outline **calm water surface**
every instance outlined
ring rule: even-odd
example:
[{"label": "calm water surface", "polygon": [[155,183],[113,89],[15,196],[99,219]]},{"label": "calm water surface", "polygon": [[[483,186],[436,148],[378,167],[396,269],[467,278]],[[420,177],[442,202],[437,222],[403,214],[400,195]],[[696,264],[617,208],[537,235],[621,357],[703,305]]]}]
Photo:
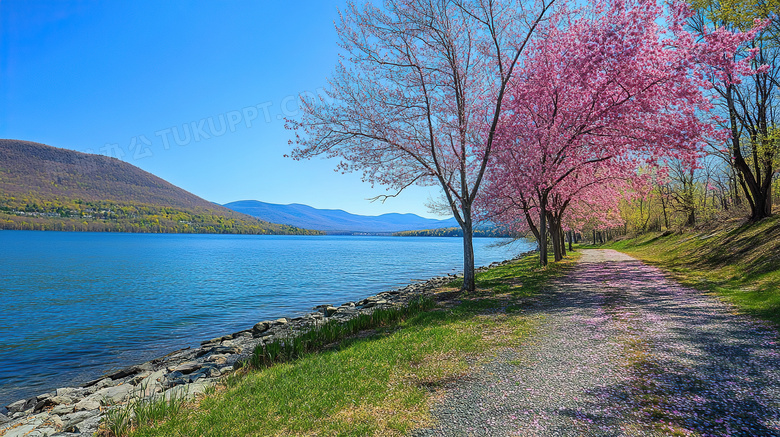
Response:
[{"label": "calm water surface", "polygon": [[[197,345],[200,341],[249,328],[260,320],[307,313],[315,304],[340,304],[429,277],[462,271],[462,239],[456,238],[412,237],[176,235],[0,231],[0,406],[56,388],[85,382],[113,369],[152,359],[183,347]],[[475,254],[477,266],[512,257],[531,248],[526,242],[503,247],[490,247],[499,239],[475,239]]]}]

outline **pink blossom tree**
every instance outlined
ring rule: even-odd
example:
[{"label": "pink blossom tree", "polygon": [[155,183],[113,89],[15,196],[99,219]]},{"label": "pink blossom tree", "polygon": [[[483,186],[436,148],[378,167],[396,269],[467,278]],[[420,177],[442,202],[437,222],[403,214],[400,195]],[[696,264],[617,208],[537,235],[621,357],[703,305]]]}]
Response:
[{"label": "pink blossom tree", "polygon": [[522,1],[518,0],[386,0],[382,8],[367,4],[360,9],[351,3],[342,14],[338,30],[345,55],[331,79],[327,99],[302,97],[302,117],[287,124],[296,131],[293,159],[304,159],[319,155],[341,159],[339,170],[362,172],[365,180],[387,186],[396,193],[381,198],[393,197],[412,184],[440,186],[453,214],[463,230],[464,266],[463,289],[474,290],[473,206],[485,176],[508,86],[520,58],[536,29],[552,12],[553,0]]},{"label": "pink blossom tree", "polygon": [[[489,176],[490,192],[518,199],[529,227],[540,241],[541,264],[547,263],[546,233],[549,229],[554,245],[561,229],[564,212],[585,186],[590,190],[610,179],[629,177],[639,165],[652,166],[672,157],[692,167],[702,149],[705,138],[715,134],[712,125],[703,121],[697,114],[710,111],[711,105],[702,90],[707,85],[697,60],[707,53],[714,57],[732,60],[736,42],[751,36],[725,33],[698,43],[681,28],[686,16],[677,4],[667,16],[655,0],[602,0],[572,19],[565,15],[543,27],[544,38],[535,39],[529,46],[524,63],[512,84],[494,155],[495,169]],[[507,205],[494,204],[489,208],[506,215]],[[671,23],[668,30],[658,23],[664,18]],[[743,68],[725,60],[728,68]]]}]

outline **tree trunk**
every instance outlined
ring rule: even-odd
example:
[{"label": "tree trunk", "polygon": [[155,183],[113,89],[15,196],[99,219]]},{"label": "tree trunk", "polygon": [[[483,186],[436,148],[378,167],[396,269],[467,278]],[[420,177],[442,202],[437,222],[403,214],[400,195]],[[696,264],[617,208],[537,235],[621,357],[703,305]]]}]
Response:
[{"label": "tree trunk", "polygon": [[572,252],[573,250],[572,246],[573,242],[572,240],[573,238],[573,231],[571,230],[569,230],[567,234],[568,238],[569,251]]},{"label": "tree trunk", "polygon": [[562,260],[561,251],[561,244],[560,246],[561,239],[559,233],[560,229],[555,218],[552,213],[548,213],[547,216],[548,226],[550,235],[550,239],[552,240],[554,259],[556,262]]},{"label": "tree trunk", "polygon": [[473,239],[473,225],[470,210],[468,212],[464,211],[464,222],[462,227],[463,233],[464,266],[464,273],[462,290],[467,291],[475,291],[475,269],[474,262]]},{"label": "tree trunk", "polygon": [[547,243],[547,225],[546,214],[543,206],[540,210],[540,216],[539,237],[540,266],[545,266],[548,264]]},{"label": "tree trunk", "polygon": [[547,236],[548,229],[546,209],[548,193],[539,193],[539,213],[540,217],[539,230],[539,236],[540,266],[546,266],[548,263]]},{"label": "tree trunk", "polygon": [[559,220],[558,229],[560,238],[561,256],[562,258],[566,256],[566,248],[565,233],[562,228],[560,224],[560,218]]},{"label": "tree trunk", "polygon": [[[767,189],[766,178],[771,180],[772,174],[770,169],[769,175],[765,173],[763,181],[757,179],[761,176],[756,174],[755,175],[742,154],[736,109],[733,94],[733,84],[727,87],[726,97],[730,118],[731,132],[732,130],[731,147],[734,167],[738,172],[741,184],[751,208],[751,221],[757,221],[762,219],[771,215],[771,202],[766,201],[770,198],[771,189]],[[757,165],[756,173],[760,172]]]}]

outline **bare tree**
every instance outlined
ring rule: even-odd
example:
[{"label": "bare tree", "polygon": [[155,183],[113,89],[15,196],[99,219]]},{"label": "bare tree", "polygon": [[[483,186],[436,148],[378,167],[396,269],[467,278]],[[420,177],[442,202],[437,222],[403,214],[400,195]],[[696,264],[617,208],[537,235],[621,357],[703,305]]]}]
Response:
[{"label": "bare tree", "polygon": [[302,97],[302,118],[287,125],[296,131],[296,147],[291,156],[300,159],[321,155],[341,158],[339,170],[362,172],[365,180],[387,186],[396,192],[382,198],[392,197],[413,184],[441,186],[451,210],[463,231],[464,265],[464,290],[475,289],[472,210],[491,154],[507,87],[523,51],[538,25],[551,13],[554,0],[538,0],[533,4],[516,0],[387,0],[382,8],[367,4],[361,8],[350,3],[337,26],[345,54],[330,82],[329,99]]}]

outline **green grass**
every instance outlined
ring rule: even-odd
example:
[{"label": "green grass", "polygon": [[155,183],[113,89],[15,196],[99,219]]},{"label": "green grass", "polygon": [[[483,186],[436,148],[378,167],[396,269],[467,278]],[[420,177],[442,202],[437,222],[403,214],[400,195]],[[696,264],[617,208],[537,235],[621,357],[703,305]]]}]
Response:
[{"label": "green grass", "polygon": [[[581,254],[577,252],[570,252],[568,257],[560,262],[550,262],[546,268],[539,268],[539,259],[538,254],[528,256],[509,264],[497,267],[477,274],[476,279],[477,295],[482,290],[487,290],[492,293],[507,293],[516,298],[527,297],[537,293],[550,277],[558,276],[574,265]],[[462,278],[451,282],[450,287],[462,287]]]},{"label": "green grass", "polygon": [[665,270],[675,279],[685,285],[712,292],[737,306],[741,311],[751,314],[780,326],[780,215],[754,224],[724,225],[719,228],[704,231],[667,234],[656,233],[646,234],[635,238],[611,243],[602,247],[615,249],[629,254]]},{"label": "green grass", "polygon": [[[535,266],[539,259],[531,257],[477,275],[478,293],[459,295],[460,303],[454,304],[448,300],[430,311],[421,306],[402,317],[382,316],[381,326],[368,328],[365,321],[336,333],[349,336],[342,339],[327,338],[332,334],[311,334],[315,339],[277,355],[282,360],[262,358],[268,349],[258,351],[253,363],[215,392],[161,421],[136,428],[131,436],[337,436],[404,435],[414,428],[430,424],[429,412],[438,391],[444,384],[467,375],[476,363],[488,358],[500,348],[519,346],[533,333],[534,321],[522,313],[523,299],[537,292],[546,279],[562,273],[572,260],[542,270]],[[450,287],[442,291],[455,293]]]}]

